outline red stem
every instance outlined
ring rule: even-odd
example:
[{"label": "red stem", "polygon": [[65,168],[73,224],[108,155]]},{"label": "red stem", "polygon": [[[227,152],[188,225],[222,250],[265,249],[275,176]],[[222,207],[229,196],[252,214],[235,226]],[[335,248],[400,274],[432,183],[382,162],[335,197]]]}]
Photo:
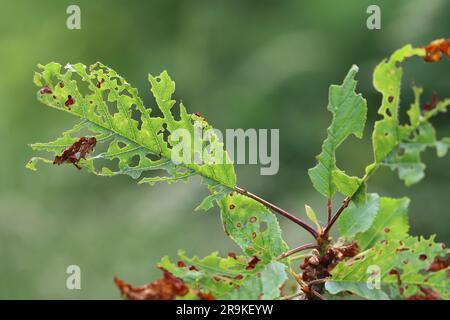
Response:
[{"label": "red stem", "polygon": [[348,206],[351,200],[352,199],[348,197],[346,198],[345,198],[341,206],[324,229],[323,234],[327,235],[329,231],[333,225],[337,220],[342,213]]},{"label": "red stem", "polygon": [[318,246],[317,244],[307,243],[309,244],[304,244],[295,248],[292,249],[280,255],[277,259],[278,260],[280,260],[285,258],[291,255],[304,250],[317,248]]},{"label": "red stem", "polygon": [[235,187],[235,191],[256,201],[262,204],[273,211],[283,216],[297,224],[310,233],[314,238],[318,238],[318,234],[316,230],[312,227],[300,219],[291,214],[284,210],[265,200],[251,193],[244,189],[237,187]]},{"label": "red stem", "polygon": [[332,218],[332,201],[330,197],[328,200],[327,206],[328,212],[328,218],[327,223],[331,223],[330,222]]}]

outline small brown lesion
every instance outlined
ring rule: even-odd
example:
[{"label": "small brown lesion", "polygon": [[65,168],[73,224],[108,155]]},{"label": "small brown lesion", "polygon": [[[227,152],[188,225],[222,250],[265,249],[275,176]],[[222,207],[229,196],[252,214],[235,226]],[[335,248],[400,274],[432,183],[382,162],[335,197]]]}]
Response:
[{"label": "small brown lesion", "polygon": [[70,110],[71,110],[71,107],[75,102],[74,98],[70,95],[68,95],[67,99],[64,104],[64,106]]},{"label": "small brown lesion", "polygon": [[423,110],[427,112],[431,111],[435,109],[439,101],[439,99],[436,92],[433,92],[432,97],[432,98],[431,102],[428,102],[423,105]]},{"label": "small brown lesion", "polygon": [[48,85],[44,85],[39,91],[41,95],[47,94],[51,94],[53,93],[51,89]]}]

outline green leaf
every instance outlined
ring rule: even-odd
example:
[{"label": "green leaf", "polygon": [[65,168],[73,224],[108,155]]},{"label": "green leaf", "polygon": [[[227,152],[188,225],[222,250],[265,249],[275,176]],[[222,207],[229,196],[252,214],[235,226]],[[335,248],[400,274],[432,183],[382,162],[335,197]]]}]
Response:
[{"label": "green leaf", "polygon": [[440,141],[437,141],[436,144],[436,148],[438,157],[442,157],[446,156],[447,153],[449,148],[450,148],[450,138],[444,138]]},{"label": "green leaf", "polygon": [[443,245],[434,242],[434,236],[429,239],[409,237],[402,240],[391,240],[379,242],[371,249],[357,259],[341,262],[332,270],[332,280],[325,286],[333,294],[344,291],[350,291],[369,299],[379,298],[382,293],[377,290],[363,290],[369,279],[369,272],[375,265],[380,273],[371,276],[379,276],[381,288],[385,290],[389,288],[391,298],[407,298],[417,294],[423,294],[421,288],[430,289],[446,300],[449,296],[450,288],[447,275],[450,267],[437,271],[428,270],[435,258],[445,259],[450,252],[448,249],[443,249]]},{"label": "green leaf", "polygon": [[356,239],[361,250],[365,250],[373,246],[377,242],[381,240],[402,239],[406,237],[409,229],[407,212],[410,200],[407,198],[394,199],[385,197],[381,197],[378,212],[370,227],[365,231],[357,234]]},{"label": "green leaf", "polygon": [[409,187],[423,179],[426,166],[422,163],[420,155],[428,147],[436,147],[438,156],[444,156],[447,151],[445,145],[436,140],[435,130],[429,119],[441,112],[446,112],[450,102],[448,98],[436,103],[431,110],[421,110],[420,103],[420,97],[423,91],[421,87],[413,87],[415,99],[407,112],[409,119],[409,125],[402,125],[399,121],[399,107],[401,83],[403,72],[401,64],[404,60],[413,56],[423,57],[425,53],[424,48],[414,48],[409,44],[394,52],[390,58],[381,62],[375,69],[373,80],[375,88],[383,95],[382,104],[378,112],[383,118],[376,122],[372,137],[375,161],[374,165],[387,165],[393,170],[397,170],[400,179]]},{"label": "green leaf", "polygon": [[318,157],[318,164],[313,168],[309,170],[309,176],[316,190],[326,197],[331,198],[337,190],[337,186],[333,180],[333,172],[337,170],[335,154],[337,148],[352,134],[359,138],[362,137],[366,120],[367,108],[366,100],[359,94],[355,94],[356,83],[355,76],[358,71],[358,67],[354,65],[348,73],[341,86],[331,85],[329,92],[329,100],[328,109],[333,115],[332,125],[327,130],[328,136],[323,144],[321,153]]},{"label": "green leaf", "polygon": [[445,139],[439,142],[436,137],[436,131],[430,122],[422,122],[413,130],[408,130],[409,134],[407,138],[403,139],[399,144],[384,160],[382,164],[389,167],[393,170],[397,170],[399,178],[404,181],[406,186],[410,186],[419,182],[425,177],[425,173],[426,165],[422,162],[421,155],[428,147],[436,147],[438,157],[442,157],[446,155],[448,146],[445,142]]},{"label": "green leaf", "polygon": [[[80,63],[66,66],[64,71],[59,63],[50,63],[44,66],[40,65],[41,73],[35,73],[34,82],[39,86],[45,86],[46,90],[37,93],[38,100],[49,106],[69,113],[81,119],[80,123],[53,142],[32,144],[33,150],[45,150],[57,155],[82,136],[87,135],[97,137],[97,149],[107,150],[90,156],[80,163],[85,169],[98,175],[111,176],[121,174],[127,174],[143,183],[186,181],[189,177],[197,174],[209,181],[211,186],[218,184],[231,189],[237,184],[233,166],[223,148],[223,144],[215,134],[200,135],[199,141],[194,141],[198,130],[206,131],[213,128],[198,116],[189,114],[181,103],[178,108],[174,107],[176,102],[172,98],[176,85],[165,71],[156,77],[150,75],[151,90],[163,117],[151,116],[152,109],[145,106],[138,95],[138,91],[113,70],[98,62],[88,68]],[[204,153],[203,163],[198,163],[194,156],[198,150],[194,148],[195,142],[204,148],[208,146],[209,152]],[[142,177],[143,173],[152,170],[166,171],[167,176]],[[190,141],[185,148],[180,148],[183,137]],[[28,167],[34,168],[38,157]],[[187,136],[179,135],[181,128]],[[118,160],[117,166],[112,162]],[[176,149],[180,154],[175,153]]]},{"label": "green leaf", "polygon": [[217,299],[274,299],[280,296],[280,288],[287,278],[284,264],[277,262],[271,262],[267,264],[260,262],[256,264],[254,268],[248,268],[248,257],[241,256],[222,258],[215,252],[208,256],[201,259],[197,257],[188,258],[183,251],[179,251],[180,260],[184,262],[184,266],[180,266],[172,263],[168,257],[164,257],[158,266],[164,268],[187,283],[192,288],[200,291],[204,293],[211,293]]},{"label": "green leaf", "polygon": [[354,282],[334,281],[329,281],[325,283],[326,290],[331,294],[336,295],[343,292],[351,292],[361,297],[372,300],[389,300],[389,297],[383,290],[368,286],[367,283]]},{"label": "green leaf", "polygon": [[334,170],[332,174],[332,178],[334,183],[339,191],[343,194],[349,197],[351,197],[360,189],[361,185],[363,182],[363,180],[357,177],[349,176],[342,171],[338,170]]},{"label": "green leaf", "polygon": [[184,251],[180,250],[178,254],[185,266],[179,266],[178,264],[172,263],[168,257],[163,257],[158,266],[170,272],[187,283],[191,287],[205,293],[211,293],[217,298],[223,297],[227,293],[242,282],[244,278],[252,275],[254,271],[249,272],[246,269],[247,264],[246,257],[240,256],[233,258],[232,257],[222,258],[215,252],[208,256],[201,259],[197,257],[190,258],[185,255]]},{"label": "green leaf", "polygon": [[400,64],[407,58],[415,55],[422,56],[425,54],[425,50],[421,48],[415,49],[411,45],[407,45],[402,48],[394,52],[390,58],[382,61],[375,69],[373,77],[373,83],[377,91],[382,92],[382,104],[378,111],[383,118],[376,122],[372,137],[375,159],[375,163],[379,163],[383,161],[386,156],[396,147],[401,140],[401,137],[398,128],[398,107],[400,99],[400,90],[403,71]]},{"label": "green leaf", "polygon": [[280,297],[280,289],[287,279],[287,276],[285,271],[286,267],[285,265],[279,262],[272,262],[265,266],[261,272],[250,277],[243,281],[239,289],[232,290],[226,295],[225,299],[230,300],[273,300]]},{"label": "green leaf", "polygon": [[407,112],[409,118],[410,124],[411,127],[415,128],[419,126],[420,125],[421,117],[420,101],[420,97],[423,91],[423,89],[419,87],[413,86],[414,97],[414,101],[411,105],[409,110]]},{"label": "green leaf", "polygon": [[365,202],[361,204],[350,203],[349,207],[344,211],[338,221],[339,225],[340,236],[345,237],[352,238],[358,233],[368,230],[371,226],[380,208],[380,197],[376,194],[368,194]]},{"label": "green leaf", "polygon": [[306,205],[305,206],[305,210],[308,217],[310,221],[314,223],[319,230],[321,227],[317,219],[317,217],[314,211],[310,206]]},{"label": "green leaf", "polygon": [[221,209],[221,216],[225,232],[239,245],[247,256],[255,256],[266,262],[269,261],[287,251],[288,247],[281,237],[281,231],[276,217],[266,207],[252,199],[237,193],[233,192],[220,200],[219,205]]}]

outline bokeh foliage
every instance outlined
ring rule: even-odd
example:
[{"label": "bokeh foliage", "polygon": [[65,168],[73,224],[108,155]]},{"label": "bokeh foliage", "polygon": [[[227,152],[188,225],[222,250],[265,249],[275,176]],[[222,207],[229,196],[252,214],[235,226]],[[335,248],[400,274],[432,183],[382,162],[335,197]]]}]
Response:
[{"label": "bokeh foliage", "polygon": [[[49,140],[74,123],[73,118],[42,107],[36,100],[32,75],[38,63],[80,61],[89,64],[99,60],[111,66],[138,88],[143,99],[151,102],[145,73],[157,74],[166,68],[177,83],[176,99],[182,98],[192,112],[198,111],[218,128],[280,128],[280,172],[274,176],[260,176],[257,166],[238,166],[239,184],[303,216],[303,203],[310,204],[322,220],[325,216],[326,204],[310,185],[306,169],[313,166],[330,121],[330,114],[326,111],[328,87],[331,83],[339,83],[352,64],[359,65],[358,88],[368,101],[368,122],[363,140],[349,139],[338,151],[338,167],[344,170],[363,173],[364,166],[372,160],[370,133],[381,97],[372,86],[371,77],[374,66],[395,49],[407,43],[419,45],[440,37],[448,37],[450,3],[444,0],[375,1],[382,9],[382,30],[372,32],[365,27],[366,7],[374,1],[342,1],[333,5],[328,1],[198,1],[85,1],[2,1],[0,13],[0,105],[1,111],[0,124],[2,159],[0,170],[0,298],[119,298],[111,277],[117,275],[139,285],[160,276],[154,266],[166,253],[174,257],[178,248],[183,247],[189,255],[203,256],[216,249],[225,254],[239,249],[223,234],[217,209],[206,215],[193,210],[205,192],[194,179],[190,185],[148,187],[134,185],[127,177],[95,179],[71,166],[44,167],[37,174],[23,168],[31,153],[27,143]],[[422,156],[428,165],[425,181],[411,188],[406,188],[389,169],[384,169],[372,182],[371,191],[392,197],[410,196],[410,233],[429,235],[437,232],[439,241],[450,243],[450,232],[448,228],[449,158],[437,159],[431,149]],[[442,97],[450,95],[445,77],[450,71],[448,62],[426,66],[421,61],[410,61],[404,76],[405,88],[413,82],[424,87],[423,101],[430,100],[433,89]],[[82,272],[82,291],[70,291],[65,288],[65,268],[72,263],[80,265]],[[65,26],[67,5],[80,4],[82,15],[82,29],[70,31]],[[281,219],[285,237],[291,245],[302,243],[308,236]],[[450,136],[449,117],[448,113],[433,121],[439,133]]]}]

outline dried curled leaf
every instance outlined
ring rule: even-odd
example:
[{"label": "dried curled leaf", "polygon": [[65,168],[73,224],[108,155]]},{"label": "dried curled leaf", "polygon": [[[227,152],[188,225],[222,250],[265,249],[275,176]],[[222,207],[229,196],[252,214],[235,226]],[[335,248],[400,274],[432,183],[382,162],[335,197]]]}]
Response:
[{"label": "dried curled leaf", "polygon": [[189,291],[188,286],[180,279],[176,277],[166,270],[162,269],[164,277],[149,284],[136,288],[118,278],[114,278],[114,282],[121,292],[122,297],[131,300],[173,300],[179,297],[185,296]]},{"label": "dried curled leaf", "polygon": [[443,55],[450,57],[450,39],[437,39],[432,42],[428,45],[424,47],[426,51],[426,53],[424,57],[424,60],[428,62],[436,62],[441,60]]},{"label": "dried curled leaf", "polygon": [[88,154],[93,151],[96,145],[96,137],[85,138],[87,137],[81,137],[78,141],[74,142],[71,146],[65,149],[61,155],[55,156],[53,163],[54,164],[60,165],[64,163],[71,163],[79,169],[82,169],[77,165],[81,159],[85,159]]}]

